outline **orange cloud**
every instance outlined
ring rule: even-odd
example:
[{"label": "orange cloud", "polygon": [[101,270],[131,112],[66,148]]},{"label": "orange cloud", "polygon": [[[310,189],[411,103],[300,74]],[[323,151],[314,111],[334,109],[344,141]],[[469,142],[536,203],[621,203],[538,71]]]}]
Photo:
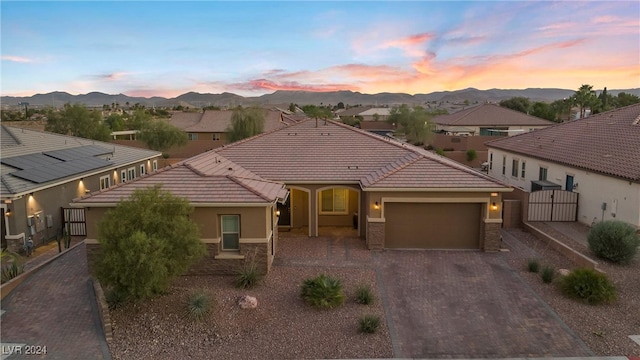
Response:
[{"label": "orange cloud", "polygon": [[230,86],[238,90],[247,90],[251,91],[262,90],[282,90],[320,92],[325,92],[347,90],[358,90],[353,85],[345,84],[303,84],[296,82],[283,82],[279,83],[265,79],[257,79],[242,83],[233,84]]},{"label": "orange cloud", "polygon": [[399,47],[403,48],[404,47],[418,45],[423,43],[434,38],[435,35],[428,33],[417,34],[408,36],[403,38],[392,40],[386,42],[380,47],[384,48],[395,47]]}]

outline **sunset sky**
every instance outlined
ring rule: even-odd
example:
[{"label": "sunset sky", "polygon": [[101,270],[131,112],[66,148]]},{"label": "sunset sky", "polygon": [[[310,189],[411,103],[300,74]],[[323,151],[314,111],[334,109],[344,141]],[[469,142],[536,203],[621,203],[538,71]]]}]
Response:
[{"label": "sunset sky", "polygon": [[113,94],[173,97],[189,91],[204,93],[232,92],[243,96],[257,96],[280,89],[318,91],[351,90],[365,93],[400,92],[412,94],[474,87],[479,89],[502,88],[516,89],[546,87],[576,89],[582,84],[591,84],[596,89],[624,89],[640,87],[640,1],[634,1],[438,2],[431,1],[329,2],[212,2],[151,2],[30,2],[1,1],[1,95],[21,96],[57,91],[79,94],[97,91]]}]

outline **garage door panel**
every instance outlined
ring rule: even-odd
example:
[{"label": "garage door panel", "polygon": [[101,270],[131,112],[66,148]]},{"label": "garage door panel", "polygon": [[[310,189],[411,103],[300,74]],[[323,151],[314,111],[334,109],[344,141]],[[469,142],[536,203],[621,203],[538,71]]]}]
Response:
[{"label": "garage door panel", "polygon": [[385,203],[385,248],[420,248],[443,249],[480,249],[480,235],[481,203]]}]

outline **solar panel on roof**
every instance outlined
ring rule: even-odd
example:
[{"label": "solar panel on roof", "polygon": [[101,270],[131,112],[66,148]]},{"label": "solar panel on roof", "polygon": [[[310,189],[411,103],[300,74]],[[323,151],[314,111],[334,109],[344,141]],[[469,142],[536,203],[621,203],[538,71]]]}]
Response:
[{"label": "solar panel on roof", "polygon": [[62,161],[39,153],[35,154],[24,155],[7,158],[2,158],[0,162],[4,164],[21,170],[33,168],[61,163]]},{"label": "solar panel on roof", "polygon": [[44,152],[45,155],[64,161],[79,159],[83,158],[109,154],[114,151],[111,149],[96,145],[86,145],[82,146],[73,148],[50,151]]},{"label": "solar panel on roof", "polygon": [[85,158],[57,163],[18,171],[11,173],[11,175],[30,181],[37,183],[42,183],[93,170],[108,166],[112,164],[111,162],[100,158],[92,157],[85,157]]}]

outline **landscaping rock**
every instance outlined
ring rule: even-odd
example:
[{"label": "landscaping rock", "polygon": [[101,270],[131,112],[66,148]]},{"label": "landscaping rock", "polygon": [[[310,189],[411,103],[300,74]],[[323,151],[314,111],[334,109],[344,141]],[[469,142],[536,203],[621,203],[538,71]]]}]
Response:
[{"label": "landscaping rock", "polygon": [[570,274],[570,270],[566,269],[559,269],[558,272],[559,275],[562,276],[566,276]]},{"label": "landscaping rock", "polygon": [[243,309],[252,309],[256,308],[258,303],[256,298],[248,295],[245,295],[241,296],[238,302],[238,305]]}]

